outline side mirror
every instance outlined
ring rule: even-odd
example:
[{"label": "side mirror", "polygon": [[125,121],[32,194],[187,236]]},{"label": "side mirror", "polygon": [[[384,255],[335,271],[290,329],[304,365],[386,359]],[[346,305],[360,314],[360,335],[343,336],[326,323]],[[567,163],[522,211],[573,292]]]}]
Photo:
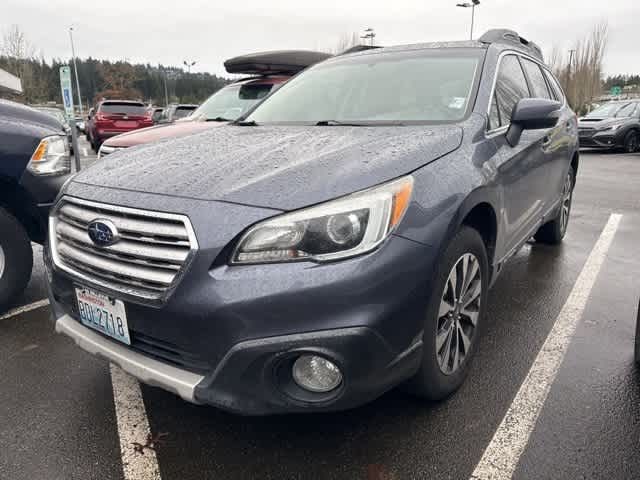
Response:
[{"label": "side mirror", "polygon": [[522,98],[516,105],[513,110],[511,117],[511,124],[506,134],[506,138],[509,144],[513,147],[517,145],[524,130],[543,129],[553,128],[559,120],[560,114],[561,103],[553,100],[533,98]]}]

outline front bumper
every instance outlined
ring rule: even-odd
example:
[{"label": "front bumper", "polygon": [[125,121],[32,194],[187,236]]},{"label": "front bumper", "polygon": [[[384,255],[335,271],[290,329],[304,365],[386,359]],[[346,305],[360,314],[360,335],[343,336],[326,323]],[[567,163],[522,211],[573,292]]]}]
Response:
[{"label": "front bumper", "polygon": [[[81,280],[53,267],[46,248],[45,260],[50,278],[50,298],[59,332],[69,335],[85,350],[106,357],[144,382],[176,393],[188,401],[213,405],[236,413],[257,415],[277,413],[338,410],[354,407],[374,399],[412,375],[419,369],[423,320],[435,257],[435,249],[398,236],[391,236],[376,252],[343,261],[319,265],[308,262],[274,265],[228,266],[224,261],[225,249],[247,224],[274,214],[254,207],[164,198],[168,211],[188,215],[198,238],[200,249],[175,291],[162,305],[154,305],[88,285],[125,301],[132,346],[119,345],[79,324],[74,288]],[[343,385],[331,395],[314,398],[299,394],[288,381],[290,363],[303,352],[318,353],[329,358],[341,368],[344,378]],[[211,222],[211,215],[227,219],[224,238],[219,227]],[[149,205],[157,204],[157,199],[145,195]]]},{"label": "front bumper", "polygon": [[202,381],[204,377],[153,359],[129,349],[84,326],[68,315],[62,314],[57,319],[55,325],[56,332],[64,334],[72,338],[79,347],[88,352],[105,358],[114,363],[130,374],[147,384],[159,387],[172,392],[189,402],[196,402],[194,392],[196,385]]},{"label": "front bumper", "polygon": [[586,132],[582,131],[579,136],[579,142],[580,148],[589,148],[610,149],[622,147],[624,140],[624,136],[621,131],[588,131]]}]

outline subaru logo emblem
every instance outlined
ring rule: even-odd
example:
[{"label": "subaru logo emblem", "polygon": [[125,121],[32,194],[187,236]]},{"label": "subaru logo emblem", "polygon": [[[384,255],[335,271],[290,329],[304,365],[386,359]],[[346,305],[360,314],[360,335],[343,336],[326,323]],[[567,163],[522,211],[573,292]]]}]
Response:
[{"label": "subaru logo emblem", "polygon": [[89,223],[87,231],[90,238],[94,244],[100,247],[106,247],[115,243],[119,240],[119,236],[117,228],[113,222],[106,219],[96,219]]}]

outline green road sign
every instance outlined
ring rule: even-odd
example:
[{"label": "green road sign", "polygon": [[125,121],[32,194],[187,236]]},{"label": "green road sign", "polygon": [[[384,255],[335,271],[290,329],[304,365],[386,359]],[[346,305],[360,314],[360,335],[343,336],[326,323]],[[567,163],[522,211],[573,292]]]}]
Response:
[{"label": "green road sign", "polygon": [[613,86],[610,92],[612,96],[617,96],[621,95],[622,91],[622,87],[618,86]]},{"label": "green road sign", "polygon": [[70,66],[61,66],[59,71],[60,75],[60,80],[62,96],[64,107],[65,112],[68,118],[73,118],[74,116],[73,96],[72,91],[71,77]]}]

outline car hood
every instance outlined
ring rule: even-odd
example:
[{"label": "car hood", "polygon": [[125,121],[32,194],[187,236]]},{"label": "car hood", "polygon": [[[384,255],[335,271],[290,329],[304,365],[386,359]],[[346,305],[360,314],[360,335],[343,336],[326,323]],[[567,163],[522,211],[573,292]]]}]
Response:
[{"label": "car hood", "polygon": [[75,182],[128,190],[209,200],[217,200],[285,210],[295,209],[361,190],[408,173],[458,148],[462,142],[463,129],[456,125],[440,126],[346,127],[237,126],[231,125],[187,137],[112,154],[75,177]]},{"label": "car hood", "polygon": [[579,127],[587,127],[599,129],[608,127],[613,125],[620,124],[628,122],[633,119],[624,117],[620,118],[613,117],[605,118],[588,118],[584,117],[579,119]]},{"label": "car hood", "polygon": [[148,143],[169,138],[177,138],[217,127],[226,124],[225,122],[185,121],[168,124],[158,125],[136,130],[118,135],[105,141],[104,145],[111,147],[124,148]]}]

